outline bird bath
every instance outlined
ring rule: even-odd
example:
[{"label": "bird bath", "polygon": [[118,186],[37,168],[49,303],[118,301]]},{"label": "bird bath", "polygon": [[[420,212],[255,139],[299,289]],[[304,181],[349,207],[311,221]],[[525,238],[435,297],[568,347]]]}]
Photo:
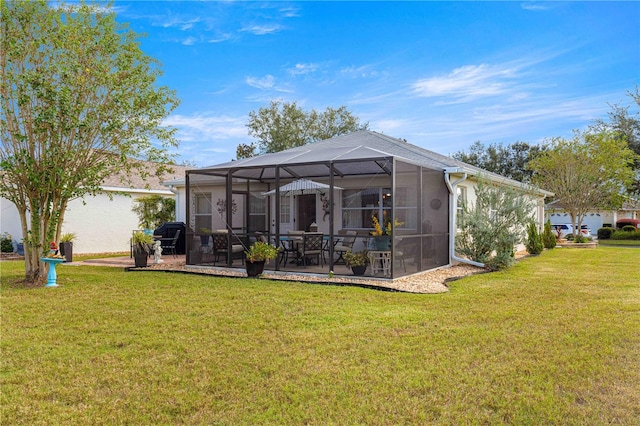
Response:
[{"label": "bird bath", "polygon": [[47,283],[44,287],[58,287],[57,281],[57,277],[56,268],[57,264],[63,263],[66,259],[58,258],[41,258],[41,260],[49,265],[49,269],[47,277]]}]

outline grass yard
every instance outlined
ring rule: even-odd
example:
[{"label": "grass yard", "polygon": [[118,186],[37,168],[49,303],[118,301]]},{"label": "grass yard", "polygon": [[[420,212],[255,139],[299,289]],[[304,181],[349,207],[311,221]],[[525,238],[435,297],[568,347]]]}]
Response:
[{"label": "grass yard", "polygon": [[226,279],[179,274],[129,272],[105,267],[58,267],[59,288],[22,289],[15,283],[24,275],[22,262],[2,262],[1,372],[1,423],[14,425],[161,424],[556,424],[568,425],[640,424],[640,248],[600,247],[594,250],[557,249],[521,261],[509,271],[472,276],[452,283],[449,294],[419,295],[254,279]]}]

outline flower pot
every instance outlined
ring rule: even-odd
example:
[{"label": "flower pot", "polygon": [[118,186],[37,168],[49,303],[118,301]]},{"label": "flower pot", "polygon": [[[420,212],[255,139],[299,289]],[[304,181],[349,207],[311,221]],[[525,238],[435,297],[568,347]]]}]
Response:
[{"label": "flower pot", "polygon": [[390,239],[391,237],[387,235],[382,235],[384,236],[377,236],[374,238],[376,246],[376,250],[381,251],[385,251],[389,250],[390,243]]},{"label": "flower pot", "polygon": [[255,262],[246,261],[245,264],[247,275],[247,276],[252,277],[258,276],[263,273],[265,262],[266,261],[253,261]]},{"label": "flower pot", "polygon": [[60,254],[65,257],[65,261],[68,262],[72,262],[73,248],[73,242],[61,242],[60,245]]},{"label": "flower pot", "polygon": [[148,259],[148,254],[145,250],[137,248],[134,248],[134,255],[135,267],[147,267]]},{"label": "flower pot", "polygon": [[365,271],[366,273],[367,265],[359,265],[357,266],[352,266],[351,268],[354,275],[359,276],[364,275]]}]

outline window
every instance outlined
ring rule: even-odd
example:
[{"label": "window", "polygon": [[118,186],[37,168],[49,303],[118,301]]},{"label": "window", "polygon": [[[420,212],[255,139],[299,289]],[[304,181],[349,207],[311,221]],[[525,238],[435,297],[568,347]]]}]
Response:
[{"label": "window", "polygon": [[374,227],[370,218],[375,214],[378,218],[382,217],[384,222],[391,215],[391,192],[390,188],[368,188],[366,189],[346,190],[342,191],[342,227],[346,229],[366,229]]},{"label": "window", "polygon": [[197,232],[202,228],[211,228],[212,224],[212,209],[211,194],[195,194],[195,228]]},{"label": "window", "polygon": [[266,213],[267,215],[266,200],[260,197],[253,194],[249,194],[249,224],[248,229],[250,232],[259,231],[263,232],[267,231],[267,222]]},{"label": "window", "polygon": [[287,195],[280,197],[280,223],[291,223],[291,197]]}]

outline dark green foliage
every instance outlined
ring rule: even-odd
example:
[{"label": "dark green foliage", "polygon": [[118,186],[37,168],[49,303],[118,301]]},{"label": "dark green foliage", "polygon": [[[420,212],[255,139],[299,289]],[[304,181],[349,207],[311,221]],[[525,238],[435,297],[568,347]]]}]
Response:
[{"label": "dark green foliage", "polygon": [[145,229],[155,229],[159,227],[164,223],[173,221],[175,217],[175,198],[163,197],[159,195],[148,195],[150,196],[139,197],[134,200],[135,205],[132,209],[138,216],[140,226]]},{"label": "dark green foliage", "polygon": [[527,168],[527,163],[538,156],[547,149],[545,146],[535,145],[530,145],[525,142],[518,142],[505,146],[498,144],[490,144],[486,146],[479,141],[477,141],[470,147],[469,152],[461,151],[452,155],[452,157],[458,160],[521,182],[529,182],[533,172]]},{"label": "dark green foliage", "polygon": [[527,238],[525,246],[528,252],[535,255],[540,254],[544,248],[543,244],[542,237],[539,233],[536,224],[532,221],[527,228]]},{"label": "dark green foliage", "polygon": [[597,236],[599,240],[603,240],[610,239],[613,234],[616,230],[610,227],[604,227],[597,230]]},{"label": "dark green foliage", "polygon": [[611,237],[612,240],[640,240],[640,230],[632,231],[627,231],[621,230],[623,231],[616,231]]},{"label": "dark green foliage", "polygon": [[625,232],[634,232],[636,231],[636,227],[631,225],[624,225],[621,230]]},{"label": "dark green foliage", "polygon": [[13,247],[12,240],[10,235],[5,233],[5,234],[0,235],[0,251],[6,253],[14,252],[13,251]]},{"label": "dark green foliage", "polygon": [[544,226],[544,230],[542,235],[542,239],[544,248],[549,249],[553,249],[557,243],[557,239],[555,235],[552,230],[552,227],[549,219]]}]

